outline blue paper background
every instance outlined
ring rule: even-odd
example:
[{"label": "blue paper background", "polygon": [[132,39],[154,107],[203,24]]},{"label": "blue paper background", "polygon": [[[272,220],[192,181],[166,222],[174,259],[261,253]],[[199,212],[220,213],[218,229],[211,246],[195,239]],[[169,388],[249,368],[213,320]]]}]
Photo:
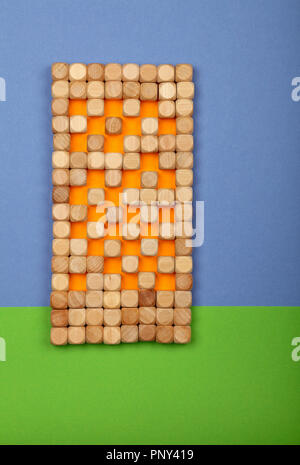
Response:
[{"label": "blue paper background", "polygon": [[48,2],[35,0],[20,1],[2,0],[0,7],[0,74],[7,83],[7,102],[0,102],[0,152],[1,156],[0,213],[1,222],[0,235],[1,306],[47,306],[50,286],[51,228],[51,197],[50,192],[51,162],[50,65],[55,61],[166,63],[191,62],[195,67],[196,96],[195,103],[195,199],[205,200],[205,245],[195,252],[195,274],[194,305],[299,305],[300,289],[299,237],[300,215],[300,104],[291,100],[291,79],[300,74],[299,34],[300,30],[300,2],[295,0],[236,1],[162,0],[101,1],[53,0]]}]

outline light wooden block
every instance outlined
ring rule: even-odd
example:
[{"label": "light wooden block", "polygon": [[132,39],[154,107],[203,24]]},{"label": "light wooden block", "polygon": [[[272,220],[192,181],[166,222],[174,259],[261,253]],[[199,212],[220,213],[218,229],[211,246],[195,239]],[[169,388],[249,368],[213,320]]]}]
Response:
[{"label": "light wooden block", "polygon": [[159,237],[160,239],[169,240],[174,240],[175,238],[175,232],[174,223],[168,222],[164,222],[159,224]]},{"label": "light wooden block", "polygon": [[86,82],[82,81],[74,81],[70,83],[70,99],[86,99],[87,95],[87,87]]},{"label": "light wooden block", "polygon": [[59,62],[55,62],[57,63],[53,63],[51,69],[52,79],[55,80],[68,80],[69,72],[69,66],[67,63]]},{"label": "light wooden block", "polygon": [[120,291],[104,291],[103,294],[103,307],[105,308],[112,309],[116,308],[118,309],[120,308],[121,300],[121,295]]},{"label": "light wooden block", "polygon": [[158,173],[155,171],[143,171],[141,174],[141,187],[144,188],[156,188],[158,183]]},{"label": "light wooden block", "polygon": [[175,152],[173,151],[167,151],[165,152],[160,152],[159,155],[159,169],[166,170],[171,170],[175,169]]},{"label": "light wooden block", "polygon": [[138,272],[139,262],[139,257],[137,256],[122,256],[122,271],[125,273],[136,273]]},{"label": "light wooden block", "polygon": [[69,99],[65,98],[55,98],[53,99],[52,100],[51,107],[52,113],[54,116],[58,115],[60,116],[65,115],[63,116],[68,116],[69,108]]},{"label": "light wooden block", "polygon": [[141,324],[148,325],[152,325],[156,323],[156,307],[140,307],[139,310],[139,323]]},{"label": "light wooden block", "polygon": [[124,153],[123,160],[123,170],[139,170],[140,168],[140,153]]},{"label": "light wooden block", "polygon": [[105,99],[122,99],[123,93],[122,81],[108,81],[106,82],[105,83]]},{"label": "light wooden block", "polygon": [[193,269],[193,261],[192,256],[176,256],[175,259],[175,272],[178,273],[192,273]]},{"label": "light wooden block", "polygon": [[190,134],[179,134],[181,135],[176,135],[176,151],[181,152],[190,152],[192,151],[194,147],[193,136]]},{"label": "light wooden block", "polygon": [[87,170],[85,169],[70,169],[70,185],[73,186],[82,186],[86,185],[87,181]]},{"label": "light wooden block", "polygon": [[121,331],[120,327],[104,327],[103,330],[103,342],[104,344],[113,345],[120,344],[121,342]]},{"label": "light wooden block", "polygon": [[136,325],[122,325],[121,328],[121,342],[124,343],[134,343],[138,342],[138,326]]},{"label": "light wooden block", "polygon": [[176,100],[176,92],[177,94],[176,84],[173,82],[164,82],[159,84],[159,100]]},{"label": "light wooden block", "polygon": [[194,97],[194,83],[192,82],[178,82],[177,85],[177,98],[180,99],[193,99]]},{"label": "light wooden block", "polygon": [[87,94],[87,98],[90,99],[104,99],[104,82],[96,80],[94,80],[87,83],[87,90],[86,88]]},{"label": "light wooden block", "polygon": [[92,152],[94,151],[99,152],[103,152],[104,148],[104,136],[102,135],[96,135],[92,134],[94,135],[88,135],[87,138],[87,148],[88,152]]},{"label": "light wooden block", "polygon": [[69,201],[69,196],[70,190],[68,186],[54,186],[52,192],[52,199],[53,203],[68,203]]},{"label": "light wooden block", "polygon": [[191,221],[193,216],[193,207],[191,202],[186,202],[182,203],[177,203],[175,206],[175,221]]},{"label": "light wooden block", "polygon": [[87,115],[90,116],[96,116],[101,117],[99,116],[104,116],[104,99],[88,99],[87,102]]},{"label": "light wooden block", "polygon": [[101,326],[86,326],[86,343],[91,344],[99,344],[103,342],[103,327]]},{"label": "light wooden block", "polygon": [[73,115],[75,116],[70,116],[70,132],[73,133],[86,133],[87,131],[87,117],[83,115]]},{"label": "light wooden block", "polygon": [[156,83],[150,83],[146,82],[148,83],[142,83],[140,89],[140,100],[143,101],[156,101],[158,96],[158,87]]},{"label": "light wooden block", "polygon": [[98,220],[99,221],[87,222],[87,237],[90,239],[99,239],[104,237],[105,235],[105,230],[104,223]]},{"label": "light wooden block", "polygon": [[141,129],[142,135],[149,135],[156,136],[158,133],[158,118],[151,117],[141,118]]},{"label": "light wooden block", "polygon": [[193,229],[192,222],[186,221],[182,222],[179,222],[175,223],[175,233],[176,237],[187,238],[191,238],[194,234],[195,233]]},{"label": "light wooden block", "polygon": [[107,117],[105,120],[105,130],[106,134],[113,135],[117,135],[122,133],[122,119],[118,117]]},{"label": "light wooden block", "polygon": [[124,289],[122,290],[121,291],[121,306],[124,307],[131,307],[129,308],[137,307],[138,305],[138,291],[136,290],[128,290]]},{"label": "light wooden block", "polygon": [[161,343],[173,343],[174,341],[174,327],[172,326],[157,326],[156,331],[156,342]]},{"label": "light wooden block", "polygon": [[175,69],[173,65],[169,64],[162,64],[158,66],[157,73],[157,82],[170,82],[175,80]]},{"label": "light wooden block", "polygon": [[192,81],[193,75],[193,68],[191,64],[177,64],[176,67],[175,74],[175,78],[176,82],[187,81]]},{"label": "light wooden block", "polygon": [[192,248],[191,246],[186,239],[181,238],[177,238],[175,241],[175,255],[178,256],[187,256],[192,255]]},{"label": "light wooden block", "polygon": [[157,79],[157,68],[155,65],[151,64],[144,64],[140,66],[140,82],[155,83]]},{"label": "light wooden block", "polygon": [[193,170],[189,169],[180,169],[176,170],[176,186],[181,187],[191,187],[193,183]]},{"label": "light wooden block", "polygon": [[175,284],[176,290],[180,290],[185,291],[191,290],[193,286],[193,278],[192,274],[186,273],[177,273],[175,276]]},{"label": "light wooden block", "polygon": [[53,273],[52,276],[52,283],[51,283],[53,292],[54,291],[67,291],[69,288],[69,274],[55,273]]},{"label": "light wooden block", "polygon": [[138,82],[123,82],[123,98],[126,99],[139,99],[140,97],[140,83]]},{"label": "light wooden block", "polygon": [[143,188],[145,189],[140,189],[140,198],[141,202],[148,204],[150,204],[157,201],[157,189],[147,189]]},{"label": "light wooden block", "polygon": [[139,289],[154,289],[155,286],[156,276],[154,272],[139,272],[138,275],[138,285]]},{"label": "light wooden block", "polygon": [[139,307],[154,307],[156,303],[156,293],[154,289],[141,289],[138,291],[139,303]]},{"label": "light wooden block", "polygon": [[69,79],[70,81],[77,80],[82,81],[86,81],[87,75],[87,67],[85,64],[81,63],[73,63],[69,65]]},{"label": "light wooden block", "polygon": [[104,65],[100,63],[91,63],[87,65],[87,80],[90,81],[96,80],[103,81],[104,79]]},{"label": "light wooden block", "polygon": [[122,183],[122,171],[120,170],[115,169],[111,170],[105,170],[105,186],[108,187],[120,187]]},{"label": "light wooden block", "polygon": [[67,116],[53,116],[52,121],[52,132],[55,133],[69,133],[69,117]]},{"label": "light wooden block", "polygon": [[75,326],[80,327],[85,326],[85,310],[84,308],[81,308],[77,309],[70,309],[68,313],[68,322],[70,326]]},{"label": "light wooden block", "polygon": [[122,325],[135,325],[139,323],[139,309],[137,308],[123,308],[121,309],[122,319]]},{"label": "light wooden block", "polygon": [[185,116],[187,117],[180,117],[176,118],[176,134],[186,134],[190,135],[193,134],[193,129],[194,127],[193,122],[193,118],[189,116]]},{"label": "light wooden block", "polygon": [[140,324],[139,327],[139,341],[146,341],[150,342],[151,341],[155,341],[156,335],[156,325],[146,325]]},{"label": "light wooden block", "polygon": [[104,290],[107,291],[120,291],[121,287],[121,275],[116,273],[111,273],[113,274],[104,274]]},{"label": "light wooden block", "polygon": [[171,152],[175,151],[176,136],[172,134],[167,134],[169,135],[161,135],[160,134],[158,143],[159,151],[162,152]]},{"label": "light wooden block", "polygon": [[103,305],[103,291],[101,290],[87,290],[86,293],[86,307],[96,308],[97,307],[102,307]]},{"label": "light wooden block", "polygon": [[159,101],[158,104],[158,114],[159,118],[174,118],[175,116],[175,102],[170,100],[166,100],[164,101]]},{"label": "light wooden block", "polygon": [[87,239],[77,239],[74,238],[70,239],[70,253],[71,255],[75,255],[86,256],[87,254],[88,244]]},{"label": "light wooden block", "polygon": [[54,345],[60,346],[65,345],[68,343],[68,328],[66,327],[59,327],[57,328],[51,328],[51,332],[50,339],[51,344]]},{"label": "light wooden block", "polygon": [[68,99],[69,97],[69,82],[65,80],[58,80],[53,82],[51,88],[52,98],[64,98]]},{"label": "light wooden block", "polygon": [[158,252],[158,241],[157,239],[149,238],[142,238],[141,243],[141,254],[145,256],[156,256]]},{"label": "light wooden block", "polygon": [[105,192],[103,188],[89,188],[88,191],[87,197],[89,206],[90,205],[94,205],[103,204],[105,199]]},{"label": "light wooden block", "polygon": [[63,134],[59,133],[53,135],[53,148],[54,150],[63,151],[68,151],[69,153],[70,147],[70,134]]},{"label": "light wooden block", "polygon": [[70,155],[69,159],[70,161],[70,168],[85,169],[87,168],[87,153],[85,152],[71,152]]},{"label": "light wooden block", "polygon": [[53,224],[53,237],[56,238],[60,238],[65,239],[70,237],[71,230],[71,226],[70,222],[66,221],[54,221]]},{"label": "light wooden block", "polygon": [[176,169],[192,169],[193,167],[193,153],[191,152],[177,152],[176,155]]},{"label": "light wooden block", "polygon": [[124,188],[123,191],[122,196],[122,200],[123,204],[128,205],[132,205],[137,204],[139,203],[140,195],[140,190],[136,188]]},{"label": "light wooden block", "polygon": [[158,152],[158,137],[153,135],[142,135],[141,138],[141,152],[144,153],[154,153]]},{"label": "light wooden block", "polygon": [[184,326],[189,325],[190,325],[191,321],[191,309],[189,308],[174,308],[174,325]]},{"label": "light wooden block", "polygon": [[158,290],[156,293],[156,306],[160,308],[172,308],[174,304],[174,293],[173,291],[163,290]]},{"label": "light wooden block", "polygon": [[176,200],[180,202],[191,202],[193,199],[193,191],[192,187],[188,187],[177,187],[175,192]]},{"label": "light wooden block", "polygon": [[70,181],[70,174],[68,169],[58,169],[58,168],[52,170],[52,184],[55,186],[65,186],[69,185]]},{"label": "light wooden block", "polygon": [[68,306],[68,292],[62,291],[64,292],[56,291],[52,291],[50,295],[50,306],[55,309],[66,309]]},{"label": "light wooden block", "polygon": [[104,152],[94,151],[96,152],[89,152],[87,158],[88,165],[88,169],[99,170],[103,170],[104,168]]},{"label": "light wooden block", "polygon": [[159,326],[172,326],[173,324],[173,317],[174,313],[173,312],[173,308],[157,308],[156,311],[156,324]]},{"label": "light wooden block", "polygon": [[191,338],[191,330],[190,326],[174,326],[174,343],[185,344],[190,342]]},{"label": "light wooden block", "polygon": [[86,205],[70,205],[70,221],[73,222],[79,222],[86,221],[87,219],[87,213],[88,213]]},{"label": "light wooden block", "polygon": [[123,143],[124,148],[124,152],[133,152],[135,153],[140,152],[140,136],[136,135],[126,135],[128,136],[124,136]]},{"label": "light wooden block", "polygon": [[122,77],[122,65],[118,63],[109,63],[105,65],[104,77],[105,81],[121,81]]},{"label": "light wooden block", "polygon": [[86,311],[86,324],[89,325],[94,326],[103,325],[103,308],[87,308]]},{"label": "light wooden block", "polygon": [[86,257],[84,256],[70,256],[69,259],[69,273],[74,274],[82,274],[86,273]]},{"label": "light wooden block", "polygon": [[53,168],[64,169],[68,169],[69,167],[69,153],[65,151],[53,151],[52,154],[52,166]]},{"label": "light wooden block", "polygon": [[68,293],[68,307],[71,308],[83,308],[85,307],[86,299],[86,294],[84,291],[80,291],[70,290]]},{"label": "light wooden block", "polygon": [[68,332],[68,343],[72,345],[78,345],[85,344],[86,340],[85,337],[85,327],[76,327],[70,326],[67,328]]},{"label": "light wooden block", "polygon": [[158,190],[158,202],[162,205],[166,205],[173,204],[175,200],[175,193],[174,189],[170,189],[163,188],[159,189]]},{"label": "light wooden block", "polygon": [[[101,273],[87,273],[86,276],[86,284],[87,290],[103,290],[104,284],[103,274]],[[79,257],[82,258],[84,257]]]},{"label": "light wooden block", "polygon": [[52,310],[51,313],[51,325],[54,327],[67,327],[68,325],[68,311],[66,310]]},{"label": "light wooden block", "polygon": [[87,259],[87,272],[96,273],[103,273],[104,267],[104,257],[102,256],[88,256]]},{"label": "light wooden block", "polygon": [[122,168],[123,161],[123,157],[122,153],[105,153],[105,169],[108,170],[121,170]]},{"label": "light wooden block", "polygon": [[123,239],[128,240],[136,240],[139,238],[140,234],[140,228],[139,224],[133,223],[127,223],[129,224],[124,224],[122,227],[122,235]]},{"label": "light wooden block", "polygon": [[104,256],[107,257],[119,257],[121,254],[121,241],[116,239],[108,239],[104,241]]},{"label": "light wooden block", "polygon": [[69,219],[70,211],[70,205],[66,203],[60,203],[58,204],[53,204],[52,207],[52,216],[53,220],[62,221],[70,220]]},{"label": "light wooden block", "polygon": [[174,273],[175,267],[175,260],[173,256],[159,256],[157,262],[157,271],[160,273]]},{"label": "light wooden block", "polygon": [[189,291],[185,291],[177,290],[175,292],[175,307],[184,308],[189,308],[192,304],[192,293],[189,289]]},{"label": "light wooden block", "polygon": [[104,321],[104,326],[115,327],[120,326],[121,324],[121,310],[119,309],[104,309],[104,316],[103,323]]},{"label": "light wooden block", "polygon": [[54,273],[68,273],[69,271],[69,257],[65,256],[53,256],[51,260],[51,271]]},{"label": "light wooden block", "polygon": [[139,81],[139,75],[140,71],[139,69],[139,65],[134,63],[127,63],[129,64],[124,64],[122,67],[122,80],[125,81]]},{"label": "light wooden block", "polygon": [[140,114],[140,100],[138,99],[131,98],[127,98],[123,100],[123,116],[130,117],[138,117]]},{"label": "light wooden block", "polygon": [[176,115],[177,117],[181,117],[192,116],[193,114],[193,100],[189,99],[179,99],[177,100],[176,101]]},{"label": "light wooden block", "polygon": [[140,221],[143,223],[155,223],[158,221],[159,217],[159,211],[157,206],[153,205],[142,205],[140,208]]}]

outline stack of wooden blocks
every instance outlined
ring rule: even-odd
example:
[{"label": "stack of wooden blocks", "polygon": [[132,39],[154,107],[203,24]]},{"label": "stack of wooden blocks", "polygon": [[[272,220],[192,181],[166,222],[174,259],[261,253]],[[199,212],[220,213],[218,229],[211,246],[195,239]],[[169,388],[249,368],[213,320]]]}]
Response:
[{"label": "stack of wooden blocks", "polygon": [[194,89],[192,65],[187,64],[169,65],[106,64],[54,63],[52,67],[52,124],[53,136],[52,173],[53,189],[52,193],[53,239],[51,310],[51,343],[57,345],[93,343],[115,344],[143,341],[156,341],[162,343],[189,343],[191,338],[192,271],[193,267],[191,239],[193,232],[192,224],[193,172],[193,107]]}]

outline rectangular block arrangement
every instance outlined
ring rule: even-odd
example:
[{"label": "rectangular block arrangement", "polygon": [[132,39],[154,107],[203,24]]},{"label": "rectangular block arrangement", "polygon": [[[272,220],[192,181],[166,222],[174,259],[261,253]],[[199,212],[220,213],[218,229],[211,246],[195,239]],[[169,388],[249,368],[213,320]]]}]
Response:
[{"label": "rectangular block arrangement", "polygon": [[193,107],[194,89],[192,65],[187,64],[169,65],[110,64],[54,63],[52,67],[52,129],[53,133],[52,174],[53,189],[52,193],[53,239],[52,246],[51,343],[55,345],[76,344],[114,344],[147,341],[184,344],[190,342],[191,336],[192,273],[193,269],[191,240],[192,235],[193,165]]}]

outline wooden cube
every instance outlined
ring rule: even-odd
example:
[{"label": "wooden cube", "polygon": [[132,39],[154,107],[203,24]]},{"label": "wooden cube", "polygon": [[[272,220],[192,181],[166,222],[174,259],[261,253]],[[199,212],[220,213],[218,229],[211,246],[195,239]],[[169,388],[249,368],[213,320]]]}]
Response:
[{"label": "wooden cube", "polygon": [[104,291],[103,296],[103,307],[105,308],[112,309],[116,308],[118,309],[120,308],[121,298],[121,293],[118,291]]},{"label": "wooden cube", "polygon": [[87,65],[87,80],[90,81],[96,80],[103,81],[104,79],[104,65],[99,63],[91,63]]},{"label": "wooden cube", "polygon": [[107,117],[105,120],[105,130],[106,134],[113,135],[117,135],[122,133],[122,119],[118,117]]},{"label": "wooden cube", "polygon": [[103,305],[103,291],[101,290],[87,290],[86,293],[86,307],[96,308],[97,307],[102,307]]},{"label": "wooden cube", "polygon": [[68,203],[69,201],[69,196],[70,190],[68,186],[54,186],[52,192],[52,199],[53,203]]},{"label": "wooden cube", "polygon": [[57,62],[52,64],[51,71],[53,81],[58,80],[68,80],[69,72],[69,65],[66,63],[61,62]]},{"label": "wooden cube", "polygon": [[123,91],[122,82],[120,81],[108,81],[106,82],[105,83],[105,99],[122,99]]},{"label": "wooden cube", "polygon": [[87,75],[87,68],[85,64],[81,63],[73,63],[69,65],[69,79],[70,81],[77,80],[82,81],[86,81]]},{"label": "wooden cube", "polygon": [[175,102],[170,100],[165,100],[163,101],[159,101],[158,104],[158,114],[159,118],[174,118],[175,116]]},{"label": "wooden cube", "polygon": [[161,343],[173,343],[174,341],[174,330],[173,326],[157,326],[156,333],[156,342]]},{"label": "wooden cube", "polygon": [[52,174],[52,182],[54,186],[65,186],[69,185],[70,180],[69,171],[68,169],[53,169]]},{"label": "wooden cube", "polygon": [[194,97],[194,83],[192,82],[181,82],[177,83],[177,98],[180,99],[193,99]]},{"label": "wooden cube", "polygon": [[53,151],[52,154],[52,166],[53,168],[64,169],[68,169],[69,167],[69,153],[65,151]]},{"label": "wooden cube", "polygon": [[94,326],[103,325],[103,308],[87,308],[86,311],[86,324],[89,325]]},{"label": "wooden cube", "polygon": [[120,240],[112,239],[108,239],[104,241],[104,256],[107,257],[119,257],[121,254],[121,242]]},{"label": "wooden cube", "polygon": [[159,169],[166,170],[171,170],[175,169],[175,152],[173,151],[169,152],[169,151],[165,152],[160,152],[159,155]]},{"label": "wooden cube", "polygon": [[128,240],[135,240],[139,238],[140,234],[140,228],[139,224],[133,223],[127,223],[129,224],[124,224],[122,227],[122,235],[123,239]]},{"label": "wooden cube", "polygon": [[177,187],[175,192],[176,200],[180,202],[188,202],[193,200],[193,191],[192,187],[186,186],[188,187]]},{"label": "wooden cube", "polygon": [[140,82],[145,82],[149,83],[153,82],[155,83],[157,79],[157,68],[155,65],[151,64],[144,64],[140,66]]},{"label": "wooden cube", "polygon": [[173,325],[173,308],[157,308],[156,313],[156,324],[159,326],[169,326]]},{"label": "wooden cube", "polygon": [[172,134],[167,134],[169,135],[161,135],[160,134],[158,143],[159,151],[162,152],[171,152],[175,151],[175,146],[176,136]]},{"label": "wooden cube", "polygon": [[50,306],[54,309],[66,309],[68,306],[68,292],[62,291],[52,291],[50,295]]},{"label": "wooden cube", "polygon": [[157,73],[157,82],[170,82],[175,80],[175,69],[173,65],[169,64],[162,64],[158,66]]},{"label": "wooden cube", "polygon": [[87,219],[87,206],[85,205],[70,205],[70,221],[73,222],[79,222],[86,221]]},{"label": "wooden cube", "polygon": [[124,152],[132,152],[137,153],[135,152],[140,152],[140,136],[136,135],[127,135],[129,136],[124,136],[123,142],[124,148]]},{"label": "wooden cube", "polygon": [[192,81],[193,75],[193,68],[191,64],[177,64],[176,67],[175,74],[175,78],[176,82],[187,81]]},{"label": "wooden cube", "polygon": [[123,204],[128,205],[134,204],[138,204],[139,200],[139,198],[140,190],[135,188],[124,188],[123,191],[122,196],[122,200]]},{"label": "wooden cube", "polygon": [[136,325],[122,325],[121,330],[121,342],[124,343],[133,343],[138,342],[138,326]]},{"label": "wooden cube", "polygon": [[74,238],[70,239],[70,251],[71,255],[75,255],[86,256],[87,254],[87,250],[88,246],[87,239],[72,239]]},{"label": "wooden cube", "polygon": [[192,274],[186,273],[177,273],[175,276],[175,282],[176,290],[180,290],[184,291],[191,290],[193,286],[193,278]]},{"label": "wooden cube", "polygon": [[104,316],[103,320],[104,322],[104,326],[116,327],[121,325],[121,310],[119,309],[104,309]]},{"label": "wooden cube", "polygon": [[70,147],[70,134],[64,134],[58,133],[60,134],[54,134],[53,137],[53,148],[54,150],[63,151],[69,151]]},{"label": "wooden cube", "polygon": [[140,95],[140,83],[138,82],[123,82],[123,99],[139,99]]},{"label": "wooden cube", "polygon": [[146,341],[150,342],[151,341],[155,341],[156,335],[156,325],[146,325],[140,324],[139,327],[139,341]]},{"label": "wooden cube", "polygon": [[147,205],[142,205],[140,208],[140,222],[145,223],[155,223],[157,222],[159,218],[159,214],[158,207],[154,205],[149,206]]},{"label": "wooden cube", "polygon": [[123,100],[123,116],[130,117],[138,117],[140,114],[140,99],[128,98]]},{"label": "wooden cube", "polygon": [[70,222],[64,221],[57,221],[53,222],[53,236],[54,238],[63,239],[67,239],[70,237],[71,227]]},{"label": "wooden cube", "polygon": [[150,204],[157,201],[157,189],[140,189],[140,198],[141,202],[148,204]]},{"label": "wooden cube", "polygon": [[76,327],[70,326],[67,328],[68,332],[68,343],[71,344],[79,345],[81,344],[85,344],[86,340],[85,339],[85,327]]},{"label": "wooden cube", "polygon": [[112,273],[114,274],[104,274],[104,290],[107,291],[119,291],[121,288],[121,275],[116,273]]},{"label": "wooden cube", "polygon": [[156,302],[156,293],[154,289],[140,289],[138,293],[139,299],[139,307],[154,307]]},{"label": "wooden cube", "polygon": [[86,273],[86,257],[84,256],[70,256],[69,259],[69,273],[78,274],[82,274]]},{"label": "wooden cube", "polygon": [[192,256],[176,256],[175,259],[175,272],[178,273],[192,273],[193,269],[193,261]]},{"label": "wooden cube", "polygon": [[139,323],[142,324],[148,325],[152,325],[156,323],[156,307],[140,307],[139,310]]},{"label": "wooden cube", "polygon": [[70,210],[70,205],[65,203],[60,203],[58,204],[53,204],[52,209],[52,216],[53,220],[63,221],[68,220],[69,220]]},{"label": "wooden cube", "polygon": [[137,256],[122,256],[122,271],[125,273],[136,273],[138,272],[139,262],[139,257]]},{"label": "wooden cube", "polygon": [[56,327],[58,328],[52,327],[51,330],[50,341],[52,345],[59,345],[57,346],[66,345],[68,342],[68,328],[66,327]]},{"label": "wooden cube", "polygon": [[86,326],[86,343],[93,344],[99,344],[103,342],[103,327],[101,326]]},{"label": "wooden cube", "polygon": [[71,152],[70,155],[69,160],[70,158],[70,168],[85,169],[87,168],[87,156],[86,152]]},{"label": "wooden cube", "polygon": [[69,91],[70,89],[70,99],[86,99],[87,95],[87,87],[86,82],[80,81],[74,81],[70,83]]},{"label": "wooden cube", "polygon": [[107,223],[112,224],[118,223],[123,221],[123,207],[119,206],[110,206],[112,207],[107,207],[106,212]]},{"label": "wooden cube", "polygon": [[104,257],[102,256],[88,256],[87,259],[87,272],[96,273],[103,273],[104,265]]},{"label": "wooden cube", "polygon": [[169,240],[174,240],[175,238],[175,232],[174,223],[168,222],[163,222],[165,223],[160,223],[159,228],[159,237],[160,239]]},{"label": "wooden cube", "polygon": [[98,220],[98,221],[91,222],[87,222],[87,237],[90,239],[99,239],[104,237],[105,235],[105,230],[104,223]]},{"label": "wooden cube", "polygon": [[52,280],[51,284],[52,286],[52,290],[57,291],[67,291],[69,288],[69,274],[55,273],[53,273],[52,276]]},{"label": "wooden cube", "polygon": [[175,267],[175,260],[173,256],[160,256],[158,257],[157,266],[157,271],[160,273],[174,273]]},{"label": "wooden cube", "polygon": [[184,326],[189,325],[190,325],[191,321],[191,309],[189,308],[175,308],[174,311],[174,325]]},{"label": "wooden cube", "polygon": [[131,308],[139,306],[138,305],[138,291],[136,290],[128,290],[124,289],[122,290],[121,291],[121,306],[123,307],[127,307]]},{"label": "wooden cube", "polygon": [[113,345],[120,344],[121,340],[121,331],[120,327],[104,327],[103,330],[103,340],[104,344]]},{"label": "wooden cube", "polygon": [[[103,274],[101,273],[87,273],[86,276],[86,286],[88,290],[103,290]],[[84,258],[82,257],[77,257],[80,258]]]},{"label": "wooden cube", "polygon": [[189,343],[191,339],[191,330],[190,326],[174,326],[174,341],[175,343],[184,344]]},{"label": "wooden cube", "polygon": [[156,256],[158,252],[158,241],[157,239],[149,238],[143,238],[141,241],[141,254],[145,256]]},{"label": "wooden cube", "polygon": [[52,251],[53,255],[66,256],[70,255],[69,254],[69,251],[70,243],[69,239],[64,239],[56,238],[58,239],[53,239],[52,244]]},{"label": "wooden cube", "polygon": [[191,246],[186,239],[181,238],[177,238],[175,241],[175,255],[180,256],[185,256],[192,255],[192,248]]},{"label": "wooden cube", "polygon": [[92,134],[94,135],[88,135],[87,138],[87,148],[88,152],[92,152],[94,151],[99,152],[103,152],[104,148],[104,136],[102,135],[98,135]]},{"label": "wooden cube", "polygon": [[104,99],[104,82],[95,80],[87,83],[87,95],[88,99]]},{"label": "wooden cube", "polygon": [[122,324],[125,325],[135,325],[139,323],[139,309],[135,307],[136,308],[122,308]]},{"label": "wooden cube", "polygon": [[193,122],[193,118],[189,116],[185,116],[187,117],[180,117],[176,118],[176,134],[185,134],[189,135],[193,134],[193,129],[194,127]]},{"label": "wooden cube", "polygon": [[162,189],[158,189],[158,202],[163,205],[166,205],[173,204],[175,200],[175,193],[174,189],[170,189],[160,188]]},{"label": "wooden cube", "polygon": [[70,290],[68,293],[68,307],[71,308],[83,308],[85,307],[86,299],[86,294],[84,291],[80,291]]},{"label": "wooden cube", "polygon": [[65,98],[55,98],[53,99],[52,100],[51,107],[52,113],[54,116],[56,115],[63,116],[61,115],[68,116],[69,110],[69,99]]},{"label": "wooden cube", "polygon": [[64,327],[68,326],[68,310],[52,310],[51,313],[51,325],[54,327]]},{"label": "wooden cube", "polygon": [[123,170],[139,170],[140,168],[140,153],[124,153],[123,160]]},{"label": "wooden cube", "polygon": [[154,153],[158,152],[158,137],[153,135],[142,135],[141,138],[141,152],[144,153]]},{"label": "wooden cube", "polygon": [[158,290],[156,293],[156,301],[157,305],[156,306],[160,308],[172,308],[174,303],[174,293],[173,291],[163,290]]},{"label": "wooden cube", "polygon": [[176,172],[176,186],[181,187],[188,187],[192,186],[193,182],[193,170],[189,169],[177,169]]},{"label": "wooden cube", "polygon": [[175,293],[175,307],[182,308],[189,308],[192,304],[192,293],[189,289],[188,291],[176,290]]},{"label": "wooden cube", "polygon": [[85,326],[85,309],[83,308],[74,309],[76,308],[69,310],[68,321],[70,326]]},{"label": "wooden cube", "polygon": [[69,133],[69,117],[67,116],[53,116],[52,121],[52,132],[55,133]]},{"label": "wooden cube", "polygon": [[176,155],[176,169],[192,169],[193,167],[193,153],[191,152],[177,152]]},{"label": "wooden cube", "polygon": [[142,83],[140,89],[140,100],[143,101],[156,101],[158,96],[158,87],[156,83],[150,83],[146,82],[148,83]]},{"label": "wooden cube", "polygon": [[176,88],[176,84],[173,82],[164,82],[159,84],[159,100],[176,100],[176,92],[177,92]]},{"label": "wooden cube", "polygon": [[176,108],[176,115],[177,117],[181,117],[192,116],[193,114],[193,100],[189,99],[177,99],[176,102],[175,106]]},{"label": "wooden cube", "polygon": [[90,116],[96,116],[101,117],[99,116],[104,116],[104,99],[88,99],[87,102],[87,115]]},{"label": "wooden cube", "polygon": [[68,99],[69,97],[69,82],[65,80],[57,80],[52,83],[51,90],[52,98],[64,98]]},{"label": "wooden cube", "polygon": [[95,151],[96,152],[89,152],[88,155],[88,169],[99,170],[103,170],[104,168],[104,153]]},{"label": "wooden cube", "polygon": [[179,222],[175,223],[175,235],[178,237],[187,238],[191,238],[194,234],[193,225],[192,227],[192,222],[186,221],[182,221],[184,222]]},{"label": "wooden cube", "polygon": [[138,275],[138,285],[139,289],[154,289],[156,277],[154,272],[139,272]]},{"label": "wooden cube", "polygon": [[104,203],[105,197],[105,192],[103,188],[92,188],[88,189],[88,194],[87,196],[89,205],[96,205]]},{"label": "wooden cube", "polygon": [[158,133],[158,118],[151,117],[141,118],[141,129],[142,135],[147,135],[156,136]]},{"label": "wooden cube", "polygon": [[122,183],[122,172],[123,171],[115,169],[111,170],[106,169],[108,170],[105,170],[105,186],[108,187],[120,187]]},{"label": "wooden cube", "polygon": [[191,202],[186,202],[182,203],[177,203],[175,206],[175,221],[191,221],[193,216],[193,207]]},{"label": "wooden cube", "polygon": [[129,64],[124,64],[122,67],[122,80],[125,81],[139,81],[139,65],[134,63],[127,63]]},{"label": "wooden cube", "polygon": [[158,180],[158,173],[155,171],[143,171],[141,174],[141,187],[144,188],[157,188]]},{"label": "wooden cube", "polygon": [[122,168],[123,161],[123,157],[122,153],[105,153],[105,169],[108,170],[121,170]]},{"label": "wooden cube", "polygon": [[65,256],[53,256],[51,260],[51,269],[52,273],[68,273],[69,271],[69,257]]},{"label": "wooden cube", "polygon": [[191,152],[192,151],[194,146],[193,141],[193,136],[190,134],[178,134],[180,135],[176,135],[176,151],[189,152]]},{"label": "wooden cube", "polygon": [[105,81],[121,81],[122,77],[122,65],[118,63],[109,63],[105,65],[104,77]]},{"label": "wooden cube", "polygon": [[87,181],[87,170],[83,169],[70,169],[70,185],[73,186],[82,186],[86,185]]}]

